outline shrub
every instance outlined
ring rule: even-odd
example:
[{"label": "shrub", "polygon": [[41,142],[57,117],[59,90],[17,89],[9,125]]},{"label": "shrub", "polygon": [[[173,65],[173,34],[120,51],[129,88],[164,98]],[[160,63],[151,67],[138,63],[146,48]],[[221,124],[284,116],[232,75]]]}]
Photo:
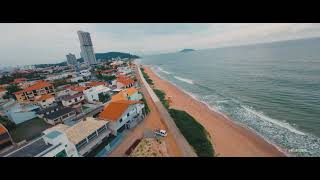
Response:
[{"label": "shrub", "polygon": [[165,99],[166,94],[162,91],[158,89],[153,89],[153,90],[160,100],[166,109],[169,109],[169,104],[168,100]]},{"label": "shrub", "polygon": [[190,115],[187,112],[179,110],[173,109],[169,109],[169,112],[171,116],[174,120],[177,126],[180,130],[183,135],[187,140],[191,146],[195,149],[196,153],[199,157],[213,157],[214,155],[214,150],[210,140],[207,132],[204,127],[200,124]]}]

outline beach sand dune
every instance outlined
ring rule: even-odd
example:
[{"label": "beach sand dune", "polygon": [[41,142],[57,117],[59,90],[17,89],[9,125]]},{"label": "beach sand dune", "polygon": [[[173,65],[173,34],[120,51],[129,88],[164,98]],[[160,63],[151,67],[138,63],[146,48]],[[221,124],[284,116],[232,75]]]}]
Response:
[{"label": "beach sand dune", "polygon": [[285,154],[280,151],[273,145],[264,140],[264,139],[248,129],[237,124],[233,122],[226,117],[220,114],[209,109],[205,104],[198,101],[194,99],[190,96],[182,91],[172,84],[165,80],[161,79],[156,75],[152,71],[149,67],[144,66],[146,72],[155,83],[155,87],[162,90],[166,92],[167,96],[170,96],[171,104],[170,104],[172,108],[183,110],[187,112],[191,115],[200,123],[204,126],[209,133],[211,137],[212,143],[214,146],[215,151],[218,156],[227,157],[276,157],[285,156]]}]

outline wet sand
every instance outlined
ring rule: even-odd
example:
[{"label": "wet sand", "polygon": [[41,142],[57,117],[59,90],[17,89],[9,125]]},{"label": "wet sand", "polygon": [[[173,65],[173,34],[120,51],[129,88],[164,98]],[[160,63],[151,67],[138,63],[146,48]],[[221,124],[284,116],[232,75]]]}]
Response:
[{"label": "wet sand", "polygon": [[227,117],[219,113],[215,112],[208,108],[208,106],[203,103],[196,100],[172,84],[167,81],[160,78],[148,67],[144,66],[145,71],[150,77],[154,82],[154,87],[165,91],[166,95],[171,97],[172,103],[170,103],[170,107],[173,108],[183,110],[187,112],[191,115],[209,132],[213,146],[217,155],[223,157],[276,157],[287,156],[273,145],[269,143],[260,136],[256,134],[252,131],[235,123]]}]

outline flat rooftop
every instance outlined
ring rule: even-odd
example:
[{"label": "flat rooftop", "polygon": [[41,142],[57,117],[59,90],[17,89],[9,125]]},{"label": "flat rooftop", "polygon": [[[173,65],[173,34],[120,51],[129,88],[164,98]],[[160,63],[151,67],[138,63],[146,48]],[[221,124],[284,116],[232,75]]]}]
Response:
[{"label": "flat rooftop", "polygon": [[42,137],[35,140],[20,148],[14,150],[10,152],[6,153],[7,154],[3,156],[5,157],[34,157],[46,150],[52,147],[52,145],[50,144],[46,144]]}]

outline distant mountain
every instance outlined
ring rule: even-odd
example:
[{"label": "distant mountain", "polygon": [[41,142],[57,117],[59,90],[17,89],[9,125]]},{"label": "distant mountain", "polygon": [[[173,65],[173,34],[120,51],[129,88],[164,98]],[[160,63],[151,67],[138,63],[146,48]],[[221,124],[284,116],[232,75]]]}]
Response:
[{"label": "distant mountain", "polygon": [[126,58],[131,59],[135,59],[140,58],[139,56],[130,54],[129,53],[117,52],[109,52],[105,53],[96,53],[95,55],[97,60],[99,59],[104,60],[108,60],[114,58],[119,58],[124,59]]},{"label": "distant mountain", "polygon": [[185,52],[196,51],[193,49],[184,49],[179,52]]}]

